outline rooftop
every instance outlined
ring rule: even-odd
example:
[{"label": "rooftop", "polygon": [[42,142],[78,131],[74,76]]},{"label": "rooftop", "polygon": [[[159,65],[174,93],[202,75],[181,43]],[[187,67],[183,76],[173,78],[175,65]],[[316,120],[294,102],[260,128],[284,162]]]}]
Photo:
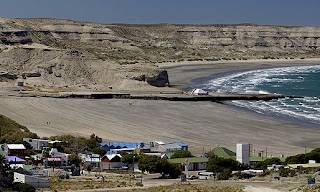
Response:
[{"label": "rooftop", "polygon": [[25,160],[15,156],[6,156],[7,161],[10,162],[25,162]]},{"label": "rooftop", "polygon": [[140,142],[135,143],[125,142],[109,142],[111,143],[107,142],[109,143],[100,143],[99,145],[103,147],[106,146],[106,147],[110,147],[112,146],[116,148],[137,148],[139,146],[143,147],[144,145],[144,143]]},{"label": "rooftop", "polygon": [[221,147],[219,146],[213,149],[212,150],[215,155],[222,158],[230,158],[235,160],[236,158],[236,153],[224,147]]},{"label": "rooftop", "polygon": [[19,149],[26,149],[24,145],[22,144],[7,144],[8,149],[12,150]]}]

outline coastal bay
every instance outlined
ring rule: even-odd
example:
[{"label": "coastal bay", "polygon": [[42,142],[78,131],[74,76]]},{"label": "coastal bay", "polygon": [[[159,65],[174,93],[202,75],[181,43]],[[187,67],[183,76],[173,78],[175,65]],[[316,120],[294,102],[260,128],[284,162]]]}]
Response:
[{"label": "coastal bay", "polygon": [[[190,144],[190,150],[198,154],[202,153],[203,149],[206,151],[218,145],[227,147],[235,151],[235,143],[253,143],[253,149],[257,152],[268,148],[268,154],[273,156],[288,155],[304,152],[304,147],[311,149],[319,146],[320,127],[305,128],[291,123],[231,108],[226,105],[210,102],[186,102],[158,101],[107,99],[100,100],[84,99],[71,99],[16,97],[8,97],[2,96],[0,100],[0,113],[9,117],[26,126],[40,136],[46,136],[62,134],[68,134],[84,136],[88,136],[94,132],[106,141],[144,141],[161,140],[165,142],[173,142],[182,141]],[[250,61],[210,63],[163,64],[159,67],[167,69],[170,77],[171,84],[180,88],[192,86],[192,79],[208,76],[217,73],[246,69],[252,69],[266,67],[276,67],[315,64],[320,63],[317,59],[305,61]],[[45,124],[49,121],[50,125]]]}]

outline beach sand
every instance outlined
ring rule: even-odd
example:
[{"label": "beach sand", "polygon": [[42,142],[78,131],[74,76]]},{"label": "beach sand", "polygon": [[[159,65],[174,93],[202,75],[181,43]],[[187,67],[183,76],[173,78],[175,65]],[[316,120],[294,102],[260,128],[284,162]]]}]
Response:
[{"label": "beach sand", "polygon": [[[40,136],[47,136],[61,134],[68,134],[86,136],[94,133],[106,141],[127,141],[134,142],[141,141],[146,142],[156,140],[167,142],[178,142],[182,141],[188,143],[192,152],[196,154],[201,154],[203,150],[207,151],[217,145],[227,147],[235,151],[237,143],[251,143],[256,154],[267,147],[268,155],[277,156],[304,153],[304,146],[309,150],[319,146],[320,126],[307,128],[292,124],[290,122],[278,120],[231,108],[226,105],[212,102],[180,102],[133,100],[121,100],[117,99],[105,100],[68,99],[17,97],[2,96],[0,100],[0,113],[15,120]],[[193,63],[195,62],[161,64],[160,67],[167,69],[169,74],[171,84],[180,88],[191,86],[191,79],[229,71],[267,67],[276,67],[320,63],[320,60],[297,60],[293,61],[253,61],[211,62]]]}]

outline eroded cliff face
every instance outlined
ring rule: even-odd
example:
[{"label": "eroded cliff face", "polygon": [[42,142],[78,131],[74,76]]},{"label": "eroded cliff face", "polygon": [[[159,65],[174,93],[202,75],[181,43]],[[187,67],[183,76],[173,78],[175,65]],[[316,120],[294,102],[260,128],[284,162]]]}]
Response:
[{"label": "eroded cliff face", "polygon": [[114,89],[134,89],[151,85],[161,87],[169,85],[169,79],[166,71],[159,69],[154,63],[161,62],[172,62],[186,60],[252,59],[271,58],[287,58],[318,57],[319,47],[320,28],[312,27],[290,27],[246,25],[171,25],[164,24],[158,25],[111,25],[51,19],[0,19],[0,70],[3,78],[10,76],[23,79],[32,86],[40,86],[71,87],[97,90]]}]

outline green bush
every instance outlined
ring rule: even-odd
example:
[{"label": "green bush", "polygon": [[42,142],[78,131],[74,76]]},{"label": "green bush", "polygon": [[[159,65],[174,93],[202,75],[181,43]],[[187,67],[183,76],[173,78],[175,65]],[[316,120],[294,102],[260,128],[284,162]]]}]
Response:
[{"label": "green bush", "polygon": [[294,177],[296,175],[296,171],[292,169],[280,167],[279,170],[279,176],[284,177]]},{"label": "green bush", "polygon": [[219,175],[218,173],[217,179],[220,180],[227,180],[232,176],[232,172],[231,169],[224,169]]},{"label": "green bush", "polygon": [[20,192],[35,192],[36,190],[36,188],[30,184],[22,183],[14,183],[12,187],[12,190]]},{"label": "green bush", "polygon": [[280,159],[278,158],[270,158],[272,159],[267,159],[261,162],[258,162],[255,166],[254,168],[257,169],[263,169],[263,170],[267,169],[267,166],[270,165],[276,164],[277,165],[281,165],[282,163]]},{"label": "green bush", "polygon": [[182,150],[181,151],[175,152],[171,157],[171,159],[177,158],[181,158],[192,157],[192,155],[190,151]]}]

